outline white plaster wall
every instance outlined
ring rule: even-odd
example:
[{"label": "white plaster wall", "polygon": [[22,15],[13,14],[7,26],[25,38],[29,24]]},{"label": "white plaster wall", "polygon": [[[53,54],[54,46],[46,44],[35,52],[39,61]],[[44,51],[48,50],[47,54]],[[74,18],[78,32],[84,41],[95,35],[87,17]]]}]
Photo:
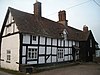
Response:
[{"label": "white plaster wall", "polygon": [[10,30],[11,31],[7,32],[8,30],[6,26],[4,29],[3,36],[6,35],[8,34],[6,33],[11,33],[18,32],[19,31],[16,25],[16,23],[12,24],[11,23],[10,29]]},{"label": "white plaster wall", "polygon": [[65,59],[63,60],[68,61],[69,57],[68,59],[68,56],[65,56]]},{"label": "white plaster wall", "polygon": [[72,47],[72,41],[69,41],[69,47]]},{"label": "white plaster wall", "polygon": [[47,59],[47,63],[51,63],[51,56]]},{"label": "white plaster wall", "polygon": [[40,40],[40,44],[45,44],[45,37],[42,37],[41,35]]},{"label": "white plaster wall", "polygon": [[51,47],[47,47],[47,54],[51,54]]},{"label": "white plaster wall", "polygon": [[52,56],[52,62],[58,62],[56,60],[56,56]]},{"label": "white plaster wall", "polygon": [[27,64],[37,64],[37,61],[28,61]]},{"label": "white plaster wall", "polygon": [[70,55],[68,55],[68,60],[70,60]]},{"label": "white plaster wall", "polygon": [[75,45],[75,41],[73,41],[73,45]]},{"label": "white plaster wall", "polygon": [[58,41],[58,46],[60,46],[60,38]]},{"label": "white plaster wall", "polygon": [[33,36],[32,39],[32,44],[38,44],[38,36],[36,36],[36,41],[33,40]]},{"label": "white plaster wall", "polygon": [[57,54],[57,48],[56,47],[52,47],[52,54]]},{"label": "white plaster wall", "polygon": [[[2,38],[1,49],[1,59],[4,59],[4,61],[1,61],[1,67],[9,69],[16,70],[18,71],[19,70],[19,66],[20,65],[15,63],[18,62],[19,63],[19,44],[20,46],[19,34],[16,34],[14,35]],[[11,50],[11,62],[9,63],[6,62],[7,58],[7,50]]]},{"label": "white plaster wall", "polygon": [[39,57],[39,61],[40,65],[41,63],[45,63],[45,57]]},{"label": "white plaster wall", "polygon": [[68,40],[65,41],[65,46],[68,47]]},{"label": "white plaster wall", "polygon": [[26,57],[22,57],[22,64],[25,64],[26,60]]},{"label": "white plaster wall", "polygon": [[26,46],[23,46],[22,49],[22,55],[26,55]]},{"label": "white plaster wall", "polygon": [[39,54],[45,54],[45,47],[40,46],[39,49]]},{"label": "white plaster wall", "polygon": [[[7,34],[5,33],[13,33],[13,31],[16,32],[18,31],[18,29],[16,25],[16,23],[12,23],[10,27],[9,25],[9,32],[7,27],[5,27],[4,31],[3,36]],[[13,17],[10,12],[7,20],[6,25],[8,25],[12,22],[14,22]]]},{"label": "white plaster wall", "polygon": [[52,45],[58,46],[57,45],[57,39],[53,39]]},{"label": "white plaster wall", "polygon": [[13,23],[12,26],[13,26],[14,32],[18,32],[19,31],[16,25],[16,23]]},{"label": "white plaster wall", "polygon": [[12,22],[13,17],[12,16],[10,11],[8,18],[6,25],[7,25]]},{"label": "white plaster wall", "polygon": [[47,38],[47,45],[51,45],[51,38]]},{"label": "white plaster wall", "polygon": [[69,48],[69,54],[72,54],[72,48]]},{"label": "white plaster wall", "polygon": [[30,35],[28,34],[23,34],[23,43],[28,44],[30,44]]},{"label": "white plaster wall", "polygon": [[68,48],[65,48],[65,54],[68,54]]},{"label": "white plaster wall", "polygon": [[28,48],[33,48],[37,49],[39,47],[35,46],[28,46]]}]

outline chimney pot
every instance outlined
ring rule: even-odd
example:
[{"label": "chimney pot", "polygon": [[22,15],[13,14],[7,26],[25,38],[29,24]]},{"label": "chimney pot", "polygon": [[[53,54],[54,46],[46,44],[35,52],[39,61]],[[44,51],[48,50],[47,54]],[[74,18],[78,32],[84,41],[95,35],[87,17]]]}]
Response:
[{"label": "chimney pot", "polygon": [[61,11],[61,9],[58,13],[59,19],[59,21],[66,21],[66,11],[64,10]]},{"label": "chimney pot", "polygon": [[84,25],[83,28],[83,32],[88,32],[88,26]]},{"label": "chimney pot", "polygon": [[57,21],[65,26],[69,25],[68,24],[68,20],[66,20],[66,11],[64,10],[61,11],[61,9],[58,13],[59,21]]}]

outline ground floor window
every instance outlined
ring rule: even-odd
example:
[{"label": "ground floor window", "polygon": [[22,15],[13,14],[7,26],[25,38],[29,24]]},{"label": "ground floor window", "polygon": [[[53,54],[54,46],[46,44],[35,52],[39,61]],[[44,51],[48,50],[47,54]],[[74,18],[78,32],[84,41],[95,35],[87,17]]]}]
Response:
[{"label": "ground floor window", "polygon": [[60,59],[64,58],[64,49],[58,49],[58,53],[57,51],[58,55],[58,59]]},{"label": "ground floor window", "polygon": [[11,57],[11,51],[9,50],[7,50],[7,61],[9,61],[10,63]]},{"label": "ground floor window", "polygon": [[27,54],[28,58],[29,59],[37,59],[37,49],[35,48],[28,48],[28,56]]}]

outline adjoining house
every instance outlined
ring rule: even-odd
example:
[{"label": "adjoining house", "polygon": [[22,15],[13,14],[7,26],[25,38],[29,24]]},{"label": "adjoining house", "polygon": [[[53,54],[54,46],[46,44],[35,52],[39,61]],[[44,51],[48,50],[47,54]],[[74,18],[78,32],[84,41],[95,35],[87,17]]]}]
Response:
[{"label": "adjoining house", "polygon": [[14,70],[21,71],[24,69],[32,69],[32,67],[50,64],[54,64],[59,63],[76,61],[80,60],[81,61],[92,61],[93,59],[93,54],[95,54],[95,44],[96,42],[91,30],[88,30],[88,28],[85,24],[85,26],[83,26],[83,31],[72,27],[68,25],[68,20],[66,20],[66,11],[59,11],[58,15],[59,19],[59,21],[57,22],[50,20],[46,18],[42,17],[41,10],[41,3],[37,1],[34,5],[34,14],[27,13],[10,7],[8,8],[7,13],[5,17],[1,32],[2,37],[1,48],[1,67]]}]

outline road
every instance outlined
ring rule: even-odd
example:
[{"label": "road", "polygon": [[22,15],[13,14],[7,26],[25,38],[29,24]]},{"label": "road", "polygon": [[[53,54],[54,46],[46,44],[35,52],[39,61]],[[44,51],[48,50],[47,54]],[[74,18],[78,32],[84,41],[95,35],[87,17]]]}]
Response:
[{"label": "road", "polygon": [[[74,66],[70,66],[56,69],[46,71],[38,73],[34,73],[30,75],[100,75],[100,64],[88,63],[84,63],[86,64],[82,64]],[[11,74],[10,74],[0,71],[0,75],[13,75]]]},{"label": "road", "polygon": [[38,73],[32,74],[33,75],[100,75],[100,64],[95,64],[91,63],[93,64],[84,64],[73,66],[61,68],[52,70],[50,70]]},{"label": "road", "polygon": [[13,75],[11,74],[10,74],[0,71],[0,75]]}]

